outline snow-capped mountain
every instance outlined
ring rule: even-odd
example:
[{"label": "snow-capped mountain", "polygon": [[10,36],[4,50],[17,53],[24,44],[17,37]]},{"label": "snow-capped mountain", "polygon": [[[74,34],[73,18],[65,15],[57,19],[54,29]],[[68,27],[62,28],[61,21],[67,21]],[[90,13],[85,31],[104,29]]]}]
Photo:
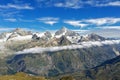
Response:
[{"label": "snow-capped mountain", "polygon": [[28,31],[18,28],[10,32],[7,32],[0,34],[0,42],[4,42],[13,40],[17,41],[18,40],[27,40],[32,38],[32,32]]},{"label": "snow-capped mountain", "polygon": [[21,36],[32,35],[32,32],[31,31],[27,31],[19,28],[17,28],[11,32],[16,33],[20,35]]},{"label": "snow-capped mountain", "polygon": [[1,50],[3,54],[4,53],[9,54],[9,52],[11,53],[15,53],[16,51],[20,51],[26,49],[37,47],[50,47],[61,46],[74,45],[72,44],[78,45],[82,42],[98,41],[102,41],[106,40],[106,39],[100,36],[95,34],[91,34],[82,36],[80,34],[66,28],[67,27],[62,27],[62,28],[54,33],[48,32],[50,31],[42,32],[32,32],[28,31],[18,28],[12,31],[3,33],[0,34],[0,44],[1,42],[0,48],[0,52]]},{"label": "snow-capped mountain", "polygon": [[64,36],[72,43],[77,43],[85,41],[101,41],[105,40],[105,38],[95,34],[82,35],[82,37],[80,34],[66,28],[67,27],[62,27],[61,29],[52,34],[52,33],[48,31],[41,33],[42,32],[37,32],[33,33],[29,31],[28,31],[18,28],[10,32],[7,32],[0,34],[0,42],[12,41],[16,40],[15,41],[19,40],[17,41],[22,40],[39,40],[48,41],[54,38],[62,38],[60,37]]},{"label": "snow-capped mountain", "polygon": [[53,37],[51,33],[48,31],[41,33],[34,33],[32,37],[33,40],[48,40],[52,38]]},{"label": "snow-capped mountain", "polygon": [[79,34],[73,31],[66,28],[67,27],[62,27],[61,29],[56,32],[55,33],[55,37],[60,37],[64,35],[67,36],[78,36]]},{"label": "snow-capped mountain", "polygon": [[103,41],[107,39],[103,37],[93,33],[92,34],[88,34],[80,37],[80,40],[79,38],[78,42],[89,41]]}]

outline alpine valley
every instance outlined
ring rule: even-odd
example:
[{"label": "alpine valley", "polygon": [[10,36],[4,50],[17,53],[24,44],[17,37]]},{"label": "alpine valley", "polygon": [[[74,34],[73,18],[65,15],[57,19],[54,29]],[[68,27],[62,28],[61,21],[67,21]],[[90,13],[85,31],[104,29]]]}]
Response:
[{"label": "alpine valley", "polygon": [[[111,39],[100,36],[94,33],[85,35],[82,35],[66,28],[67,27],[62,27],[62,28],[54,33],[52,31],[52,33],[48,31],[44,32],[34,32],[28,31],[18,28],[10,32],[5,32],[0,34],[0,76],[1,74],[0,80],[12,80],[13,76],[15,80],[24,80],[19,78],[21,76],[25,78],[26,75],[31,77],[24,79],[25,80],[120,80],[120,51],[120,40],[118,39]],[[37,76],[42,76],[40,77]]]}]

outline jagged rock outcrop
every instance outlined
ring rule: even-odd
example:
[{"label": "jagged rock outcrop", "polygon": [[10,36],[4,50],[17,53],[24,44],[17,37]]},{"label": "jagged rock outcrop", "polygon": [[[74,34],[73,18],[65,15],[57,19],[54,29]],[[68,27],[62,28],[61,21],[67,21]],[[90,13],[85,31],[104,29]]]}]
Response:
[{"label": "jagged rock outcrop", "polygon": [[58,41],[59,41],[58,44],[61,45],[70,45],[72,43],[65,37],[67,36],[64,36],[60,37]]}]

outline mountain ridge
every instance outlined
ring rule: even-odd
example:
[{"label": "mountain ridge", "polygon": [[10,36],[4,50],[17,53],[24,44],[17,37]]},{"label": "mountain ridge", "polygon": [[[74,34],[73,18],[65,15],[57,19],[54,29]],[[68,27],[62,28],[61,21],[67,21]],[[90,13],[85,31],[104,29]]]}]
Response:
[{"label": "mountain ridge", "polygon": [[17,40],[25,40],[30,39],[28,40],[35,39],[34,37],[39,40],[39,39],[48,40],[55,37],[58,38],[63,37],[61,36],[66,36],[68,40],[69,39],[72,43],[77,43],[78,40],[78,42],[87,41],[99,41],[97,40],[101,41],[106,39],[96,34],[90,34],[87,36],[81,36],[80,34],[66,28],[67,27],[62,27],[61,29],[52,34],[51,32],[47,31],[42,33],[38,33],[34,32],[34,33],[30,31],[22,30],[24,29],[17,28],[14,30],[10,32],[1,33],[0,36],[0,42],[5,41],[3,42],[8,41],[14,40],[12,41]]}]

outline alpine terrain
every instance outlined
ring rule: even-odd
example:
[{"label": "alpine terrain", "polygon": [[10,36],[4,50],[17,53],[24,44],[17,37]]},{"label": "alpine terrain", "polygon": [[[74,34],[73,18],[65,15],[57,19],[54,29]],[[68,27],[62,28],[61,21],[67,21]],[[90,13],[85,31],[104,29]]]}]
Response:
[{"label": "alpine terrain", "polygon": [[[0,79],[5,78],[4,80],[8,80],[6,76],[3,75],[8,75],[8,77],[14,75],[13,77],[18,77],[16,76],[22,75],[23,76],[28,74],[28,76],[32,75],[33,76],[43,76],[41,77],[41,79],[40,80],[48,79],[55,80],[72,80],[73,77],[73,80],[118,80],[120,79],[119,74],[119,66],[120,44],[120,40],[118,39],[113,39],[105,38],[94,33],[85,35],[82,35],[66,28],[67,27],[63,27],[59,30],[58,30],[54,33],[52,33],[48,31],[42,33],[40,32],[34,32],[28,31],[18,28],[14,30],[9,32],[5,32],[0,34],[0,74],[2,78],[1,77]],[[38,80],[40,79],[38,78],[34,78],[34,80]],[[46,78],[42,78],[43,77],[45,77]],[[110,76],[113,75],[112,77]]]}]

